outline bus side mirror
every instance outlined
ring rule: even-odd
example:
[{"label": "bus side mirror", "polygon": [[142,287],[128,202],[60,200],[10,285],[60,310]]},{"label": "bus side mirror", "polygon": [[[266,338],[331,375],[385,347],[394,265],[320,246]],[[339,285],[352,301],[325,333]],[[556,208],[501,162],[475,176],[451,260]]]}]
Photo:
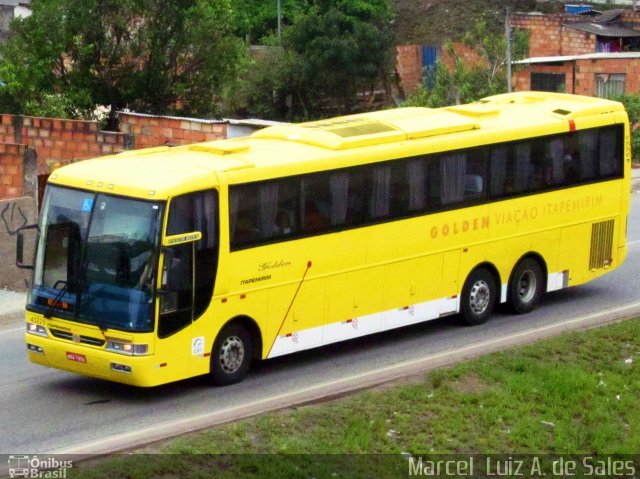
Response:
[{"label": "bus side mirror", "polygon": [[[28,264],[24,262],[25,238],[30,242],[29,247],[30,251],[34,253],[37,235],[38,224],[22,226],[17,232],[16,241],[16,267],[23,269],[34,269],[34,255],[32,255],[32,260]],[[26,235],[27,231],[30,234]]]}]

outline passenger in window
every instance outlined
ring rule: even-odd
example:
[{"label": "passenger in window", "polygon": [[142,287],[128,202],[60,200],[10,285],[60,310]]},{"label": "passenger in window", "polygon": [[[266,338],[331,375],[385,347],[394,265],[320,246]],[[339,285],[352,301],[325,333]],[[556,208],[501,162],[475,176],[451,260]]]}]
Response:
[{"label": "passenger in window", "polygon": [[291,233],[292,231],[290,217],[287,211],[281,209],[277,214],[276,219],[276,223],[274,226],[274,235],[286,235]]},{"label": "passenger in window", "polygon": [[321,214],[315,202],[310,201],[306,203],[305,208],[305,218],[304,229],[307,231],[319,231],[327,228],[329,225],[328,219]]},{"label": "passenger in window", "polygon": [[259,238],[258,230],[254,221],[252,221],[248,214],[239,213],[235,230],[234,238],[234,242],[238,244],[248,244],[254,242]]},{"label": "passenger in window", "polygon": [[545,177],[544,170],[538,167],[533,173],[531,177],[530,185],[530,189],[537,190],[544,188],[545,184]]},{"label": "passenger in window", "polygon": [[509,177],[505,179],[504,184],[504,188],[503,190],[505,195],[513,194],[515,191],[515,184],[513,178]]},{"label": "passenger in window", "polygon": [[393,183],[392,186],[391,199],[390,210],[389,212],[391,216],[398,216],[403,215],[407,213],[409,209],[409,190],[407,185],[399,183]]},{"label": "passenger in window", "polygon": [[350,187],[348,199],[347,204],[347,211],[345,221],[345,223],[350,225],[362,223],[363,219],[363,211],[364,211],[362,195],[360,185],[354,187]]},{"label": "passenger in window", "polygon": [[580,174],[576,160],[573,156],[569,154],[565,154],[563,159],[563,163],[564,181],[570,184],[575,183],[580,181]]}]

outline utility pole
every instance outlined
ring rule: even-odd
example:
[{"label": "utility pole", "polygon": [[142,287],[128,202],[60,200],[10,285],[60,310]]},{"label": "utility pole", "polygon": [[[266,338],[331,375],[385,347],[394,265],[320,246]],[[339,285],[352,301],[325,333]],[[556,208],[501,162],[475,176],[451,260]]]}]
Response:
[{"label": "utility pole", "polygon": [[277,32],[278,44],[282,43],[281,42],[281,0],[277,0]]},{"label": "utility pole", "polygon": [[511,60],[511,29],[509,23],[509,8],[506,8],[505,23],[505,30],[506,50],[507,90],[510,94],[512,91],[512,83]]}]

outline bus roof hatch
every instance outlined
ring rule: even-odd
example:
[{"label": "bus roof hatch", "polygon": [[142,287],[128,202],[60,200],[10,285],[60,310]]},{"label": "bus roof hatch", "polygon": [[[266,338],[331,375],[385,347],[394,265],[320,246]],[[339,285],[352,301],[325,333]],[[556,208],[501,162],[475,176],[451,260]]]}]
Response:
[{"label": "bus roof hatch", "polygon": [[479,128],[478,124],[461,115],[441,110],[422,108],[404,108],[340,117],[335,119],[304,123],[269,127],[253,133],[252,138],[283,140],[297,142],[334,150],[341,150],[376,145],[470,130]]}]

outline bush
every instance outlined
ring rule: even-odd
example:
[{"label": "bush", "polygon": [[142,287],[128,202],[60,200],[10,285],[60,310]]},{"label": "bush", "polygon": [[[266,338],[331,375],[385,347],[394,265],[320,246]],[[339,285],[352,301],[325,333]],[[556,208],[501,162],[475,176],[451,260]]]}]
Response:
[{"label": "bush", "polygon": [[623,103],[628,114],[631,128],[632,161],[635,163],[640,163],[640,94],[624,94],[614,99]]}]

